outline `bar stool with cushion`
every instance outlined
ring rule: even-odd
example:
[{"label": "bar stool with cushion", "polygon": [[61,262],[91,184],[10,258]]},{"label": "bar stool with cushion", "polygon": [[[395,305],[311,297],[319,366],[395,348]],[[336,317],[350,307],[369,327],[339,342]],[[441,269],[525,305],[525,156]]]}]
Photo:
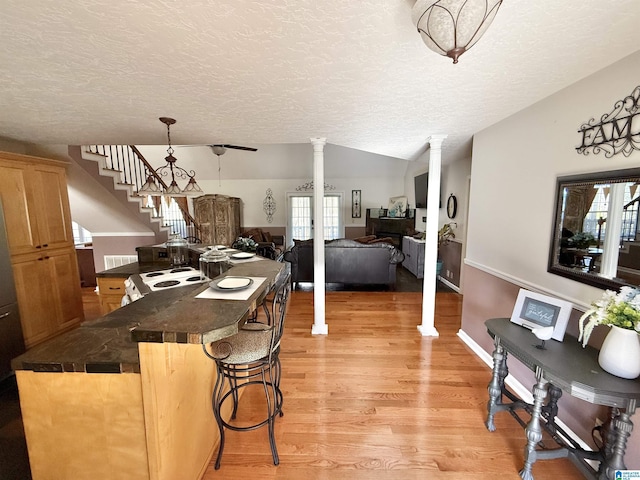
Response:
[{"label": "bar stool with cushion", "polygon": [[[203,349],[206,355],[215,361],[218,375],[212,396],[212,405],[214,414],[220,433],[220,441],[214,469],[219,469],[225,442],[225,429],[237,431],[249,431],[267,425],[270,444],[274,465],[278,465],[279,461],[274,432],[276,416],[282,416],[283,395],[280,389],[281,368],[279,353],[287,305],[290,292],[290,273],[284,273],[279,276],[273,289],[270,293],[271,309],[268,323],[254,322],[245,324],[236,335],[210,344],[210,352],[204,344]],[[235,425],[229,422],[236,419],[240,390],[253,385],[263,386],[267,407],[266,418],[250,425]],[[223,405],[228,401],[232,402],[231,420],[227,423],[222,416]]]}]

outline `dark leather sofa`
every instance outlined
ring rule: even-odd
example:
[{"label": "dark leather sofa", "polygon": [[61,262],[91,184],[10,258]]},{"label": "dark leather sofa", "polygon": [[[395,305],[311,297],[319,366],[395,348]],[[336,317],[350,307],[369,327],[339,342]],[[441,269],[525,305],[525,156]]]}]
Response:
[{"label": "dark leather sofa", "polygon": [[[339,239],[325,243],[325,283],[357,284],[366,285],[386,285],[391,289],[395,289],[397,264],[402,262],[404,258],[403,253],[392,245],[385,243],[364,244],[350,239]],[[284,253],[284,260],[291,263],[292,282],[295,288],[297,282],[314,282],[313,247],[313,241],[294,241],[295,245]]]}]

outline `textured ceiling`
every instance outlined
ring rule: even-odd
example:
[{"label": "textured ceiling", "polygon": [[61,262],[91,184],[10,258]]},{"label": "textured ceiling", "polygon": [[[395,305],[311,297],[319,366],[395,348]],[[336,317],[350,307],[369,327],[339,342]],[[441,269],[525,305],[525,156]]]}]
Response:
[{"label": "textured ceiling", "polygon": [[485,37],[456,64],[427,50],[411,21],[412,0],[187,0],[179,2],[167,0],[1,0],[0,9],[0,137],[40,144],[166,144],[166,130],[157,117],[170,115],[179,121],[171,130],[173,144],[233,143],[241,145],[308,142],[309,137],[326,136],[329,143],[404,159],[414,159],[424,151],[429,134],[449,134],[442,148],[445,163],[469,154],[472,134],[634,52],[640,44],[640,3],[636,0],[586,0],[544,1],[506,0]]}]

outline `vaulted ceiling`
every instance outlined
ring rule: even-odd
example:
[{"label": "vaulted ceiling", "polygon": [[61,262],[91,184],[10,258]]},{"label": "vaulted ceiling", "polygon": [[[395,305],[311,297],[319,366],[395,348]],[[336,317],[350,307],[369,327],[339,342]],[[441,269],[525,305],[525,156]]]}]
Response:
[{"label": "vaulted ceiling", "polygon": [[410,19],[414,0],[190,0],[179,2],[164,0],[2,0],[0,8],[0,137],[39,144],[166,144],[166,128],[157,119],[163,115],[178,119],[171,131],[174,144],[234,143],[239,145],[305,143],[311,137],[325,136],[332,144],[412,161],[424,151],[430,134],[449,134],[442,151],[445,162],[470,155],[472,134],[634,52],[640,44],[640,4],[637,0],[505,1],[487,34],[456,64],[427,50]]}]

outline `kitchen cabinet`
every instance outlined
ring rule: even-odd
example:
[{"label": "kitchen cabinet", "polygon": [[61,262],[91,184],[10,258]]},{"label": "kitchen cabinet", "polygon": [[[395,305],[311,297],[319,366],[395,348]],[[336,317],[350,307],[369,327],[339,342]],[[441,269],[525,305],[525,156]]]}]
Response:
[{"label": "kitchen cabinet", "polygon": [[121,303],[122,299],[125,294],[125,286],[124,284],[125,278],[117,277],[98,277],[97,281],[99,296],[101,313],[104,315],[121,307]]},{"label": "kitchen cabinet", "polygon": [[408,270],[418,278],[424,278],[424,264],[425,244],[425,240],[419,240],[404,235],[402,243],[402,250],[405,256],[402,266]]},{"label": "kitchen cabinet", "polygon": [[8,158],[0,152],[0,192],[3,201],[9,248],[12,255],[31,252],[35,249],[49,249],[73,246],[73,236],[70,218],[65,168],[57,164],[27,162]]},{"label": "kitchen cabinet", "polygon": [[76,259],[74,250],[57,249],[44,252],[14,256],[12,260],[13,271],[25,345],[29,348],[59,333],[74,327],[83,320],[83,308]]},{"label": "kitchen cabinet", "polygon": [[218,244],[230,246],[240,234],[241,231],[240,198],[221,195],[205,195],[194,199],[194,211],[196,222],[201,226],[201,239],[203,244],[208,245],[216,245]]},{"label": "kitchen cabinet", "polygon": [[25,344],[28,348],[75,326],[83,320],[83,309],[77,259],[74,247],[64,162],[29,156],[0,152],[0,195],[2,199],[8,243]]}]

